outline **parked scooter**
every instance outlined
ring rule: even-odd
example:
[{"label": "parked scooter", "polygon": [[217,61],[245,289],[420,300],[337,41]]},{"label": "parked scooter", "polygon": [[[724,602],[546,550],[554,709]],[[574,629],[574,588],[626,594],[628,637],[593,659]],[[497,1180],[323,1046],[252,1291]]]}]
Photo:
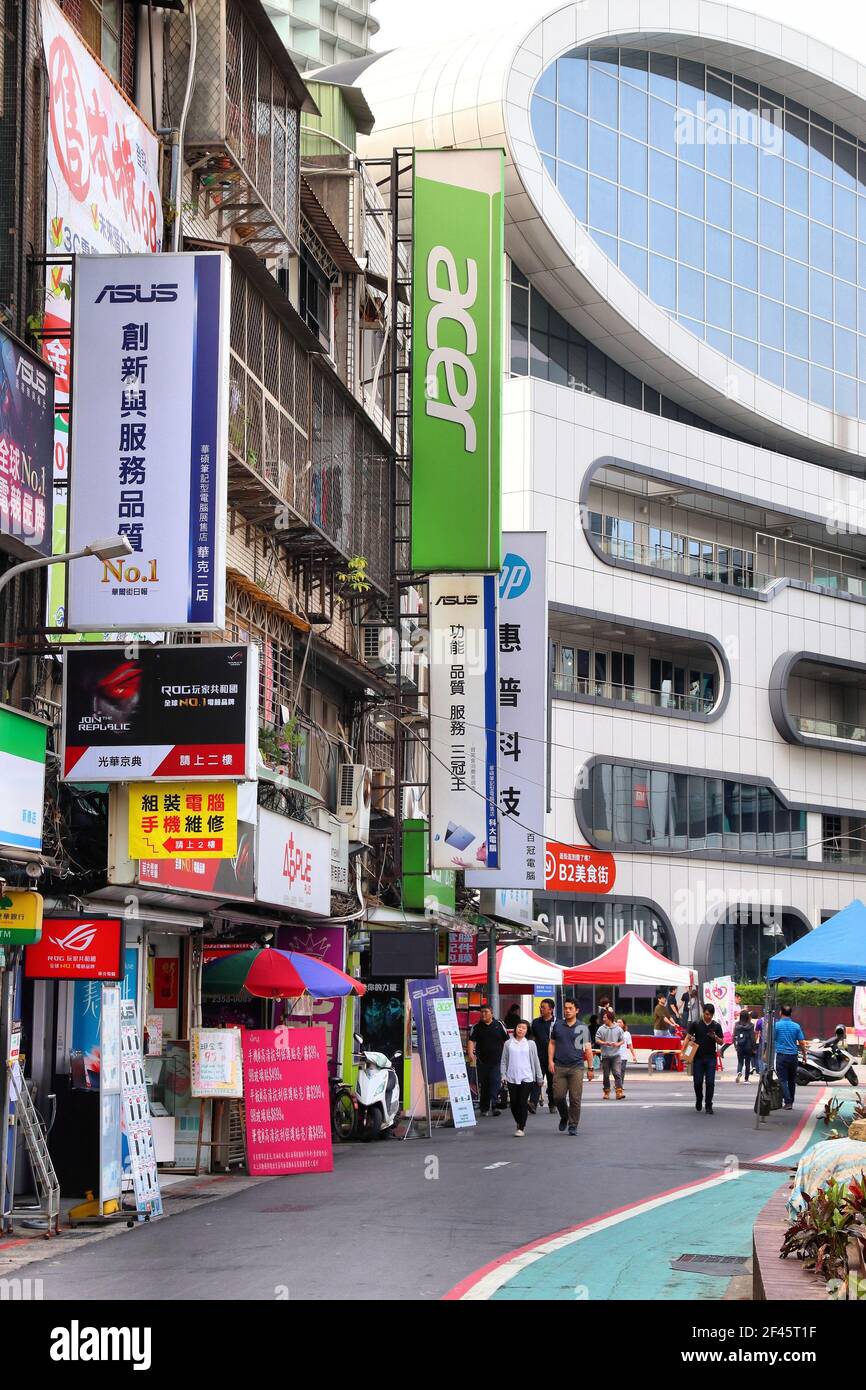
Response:
[{"label": "parked scooter", "polygon": [[836,1029],[834,1037],[823,1041],[814,1048],[807,1051],[806,1059],[798,1064],[797,1081],[798,1085],[806,1085],[813,1081],[827,1082],[844,1080],[854,1086],[858,1086],[858,1078],[850,1055],[845,1047],[845,1028],[840,1024]]},{"label": "parked scooter", "polygon": [[400,1090],[395,1064],[402,1056],[402,1052],[396,1052],[391,1060],[383,1053],[365,1050],[361,1034],[354,1034],[358,1047],[358,1054],[355,1059],[359,1066],[357,1082],[357,1133],[362,1142],[369,1142],[395,1126],[400,1109]]}]

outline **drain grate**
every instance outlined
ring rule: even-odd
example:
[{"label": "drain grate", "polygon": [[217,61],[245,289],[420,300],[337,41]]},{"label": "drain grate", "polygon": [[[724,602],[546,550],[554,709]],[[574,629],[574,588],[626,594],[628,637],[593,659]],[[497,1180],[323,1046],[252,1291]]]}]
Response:
[{"label": "drain grate", "polygon": [[790,1173],[795,1171],[795,1165],[790,1165],[756,1162],[739,1161],[739,1169],[744,1171],[767,1172]]},{"label": "drain grate", "polygon": [[734,1275],[747,1272],[749,1262],[748,1257],[699,1253],[687,1253],[670,1262],[672,1270],[730,1278]]}]

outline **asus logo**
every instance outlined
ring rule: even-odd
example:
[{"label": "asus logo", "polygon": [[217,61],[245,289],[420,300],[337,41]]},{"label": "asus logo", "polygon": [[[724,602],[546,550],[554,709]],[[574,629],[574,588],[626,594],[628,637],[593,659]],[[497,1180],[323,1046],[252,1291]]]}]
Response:
[{"label": "asus logo", "polygon": [[40,395],[44,397],[47,393],[47,376],[36,366],[23,356],[17,360],[16,369],[16,376],[19,383],[36,391]]},{"label": "asus logo", "polygon": [[178,283],[151,284],[149,293],[146,293],[140,284],[105,285],[94,302],[100,304],[107,294],[111,304],[163,302],[175,302],[178,297]]},{"label": "asus logo", "polygon": [[437,599],[435,606],[443,605],[448,606],[474,606],[478,604],[479,600],[478,595],[444,595]]},{"label": "asus logo", "polygon": [[82,923],[74,928],[66,935],[62,937],[48,937],[52,943],[64,950],[84,952],[88,950],[97,934],[97,926],[93,923]]}]

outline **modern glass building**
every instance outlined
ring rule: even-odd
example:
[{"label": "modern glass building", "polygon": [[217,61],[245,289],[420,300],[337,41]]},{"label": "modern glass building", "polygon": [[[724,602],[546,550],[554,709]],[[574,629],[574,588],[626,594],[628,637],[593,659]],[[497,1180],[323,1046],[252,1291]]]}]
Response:
[{"label": "modern glass building", "polygon": [[264,7],[299,70],[304,72],[364,57],[369,52],[371,39],[379,31],[379,24],[370,10],[376,0],[263,0]]},{"label": "modern glass building", "polygon": [[866,889],[866,64],[786,26],[784,4],[763,0],[761,16],[723,4],[675,6],[647,0],[581,0],[505,30],[381,56],[353,74],[377,118],[365,152],[381,154],[395,147],[505,147],[508,376],[505,392],[504,525],[547,531],[552,749],[548,836],[615,855],[615,895],[537,895],[536,910],[555,927],[550,950],[569,964],[596,953],[629,926],[704,974],[759,978],[769,956]]}]

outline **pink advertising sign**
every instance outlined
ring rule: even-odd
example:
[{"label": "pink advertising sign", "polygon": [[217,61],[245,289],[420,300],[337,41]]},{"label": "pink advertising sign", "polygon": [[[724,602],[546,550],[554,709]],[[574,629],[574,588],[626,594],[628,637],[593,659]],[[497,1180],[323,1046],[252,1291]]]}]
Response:
[{"label": "pink advertising sign", "polygon": [[325,1029],[317,1027],[303,1029],[247,1030],[242,1031],[248,1172],[264,1176],[331,1171],[333,1167]]},{"label": "pink advertising sign", "polygon": [[[275,944],[279,949],[302,953],[344,971],[346,966],[345,928],[328,926],[309,929],[302,927],[278,927]],[[341,1033],[342,999],[311,1000],[312,1019],[315,1023],[323,1026],[327,1034],[327,1056],[331,1074],[339,1074],[341,1062]],[[298,1026],[306,1025],[306,1018],[298,1019]]]}]

